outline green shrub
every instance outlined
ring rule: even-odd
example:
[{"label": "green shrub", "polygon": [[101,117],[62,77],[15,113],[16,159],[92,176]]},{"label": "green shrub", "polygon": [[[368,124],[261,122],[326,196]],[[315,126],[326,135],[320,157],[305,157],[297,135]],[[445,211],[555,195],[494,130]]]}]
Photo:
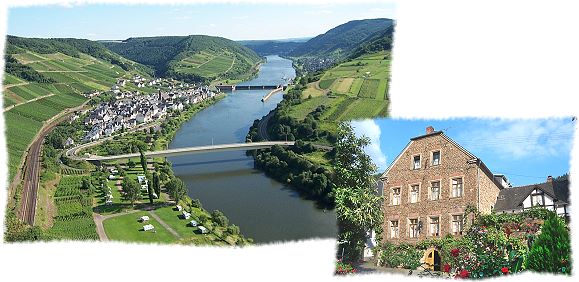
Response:
[{"label": "green shrub", "polygon": [[540,272],[562,273],[571,274],[570,239],[569,232],[563,220],[556,216],[552,216],[545,221],[540,234],[532,245],[526,261],[526,268]]},{"label": "green shrub", "polygon": [[383,265],[387,267],[400,267],[408,269],[415,269],[421,265],[420,260],[422,258],[423,252],[412,245],[408,244],[403,244],[397,245],[390,243],[385,243],[382,247],[381,255],[380,260]]}]

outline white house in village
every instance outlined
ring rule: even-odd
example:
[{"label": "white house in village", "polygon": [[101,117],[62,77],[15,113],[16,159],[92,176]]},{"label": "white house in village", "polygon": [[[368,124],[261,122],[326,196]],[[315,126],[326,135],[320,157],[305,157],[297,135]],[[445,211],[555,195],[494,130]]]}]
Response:
[{"label": "white house in village", "polygon": [[554,211],[559,215],[568,218],[570,214],[569,189],[569,180],[555,180],[549,175],[546,182],[542,183],[523,186],[506,188],[501,190],[499,194],[494,208],[496,212],[509,213],[518,213],[534,207],[542,207]]}]

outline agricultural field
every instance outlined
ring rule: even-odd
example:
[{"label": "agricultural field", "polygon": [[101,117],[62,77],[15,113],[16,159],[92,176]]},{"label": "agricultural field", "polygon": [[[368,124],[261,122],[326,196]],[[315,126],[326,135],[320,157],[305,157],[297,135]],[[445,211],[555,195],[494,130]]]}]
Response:
[{"label": "agricultural field", "polygon": [[63,176],[60,181],[53,196],[57,209],[53,225],[47,232],[49,239],[56,240],[98,240],[98,236],[96,232],[96,227],[92,217],[92,197],[88,191],[82,191],[82,184],[83,176]]},{"label": "agricultural field", "polygon": [[191,52],[185,55],[183,59],[171,63],[171,67],[176,73],[197,75],[205,78],[216,79],[226,79],[231,80],[246,76],[253,64],[245,59],[241,59],[234,53],[224,50],[219,51],[211,51]]},{"label": "agricultural field", "polygon": [[9,160],[9,177],[11,181],[18,169],[22,158],[27,148],[46,121],[68,108],[79,106],[87,100],[80,94],[96,90],[106,91],[121,77],[131,77],[134,72],[128,72],[117,66],[81,53],[78,58],[59,53],[49,54],[39,54],[28,51],[12,55],[18,62],[32,68],[42,75],[55,81],[54,83],[44,83],[30,82],[7,73],[4,78],[3,99],[4,114],[6,121],[6,132]]},{"label": "agricultural field", "polygon": [[318,82],[310,83],[302,93],[304,100],[302,104],[292,107],[291,115],[297,118],[303,118],[318,105],[327,105],[331,107],[324,115],[324,119],[330,122],[334,122],[346,120],[370,118],[380,116],[386,116],[388,112],[388,88],[390,61],[385,51],[372,54],[368,54],[344,63],[326,71],[321,77]]}]

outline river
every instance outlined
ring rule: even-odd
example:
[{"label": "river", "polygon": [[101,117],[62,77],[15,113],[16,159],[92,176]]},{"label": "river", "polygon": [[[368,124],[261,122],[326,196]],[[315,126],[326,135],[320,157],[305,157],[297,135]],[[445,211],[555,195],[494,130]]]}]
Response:
[{"label": "river", "polygon": [[[253,158],[245,155],[245,151],[233,151],[170,157],[175,175],[184,181],[188,188],[188,195],[192,198],[198,198],[206,210],[221,210],[229,219],[231,223],[240,227],[241,233],[259,243],[264,243],[315,238],[335,238],[337,233],[336,218],[335,212],[317,209],[312,201],[301,199],[297,193],[285,185],[267,177],[264,173],[253,168]],[[216,144],[237,143],[244,142],[247,133],[254,120],[263,117],[282,100],[282,93],[276,93],[264,103],[260,100],[270,90],[248,90],[228,93],[225,98],[195,115],[180,128],[169,146],[171,148]],[[257,77],[239,85],[282,84],[284,78],[295,78],[295,73],[291,61],[277,56],[267,56],[267,62],[262,65]]]}]

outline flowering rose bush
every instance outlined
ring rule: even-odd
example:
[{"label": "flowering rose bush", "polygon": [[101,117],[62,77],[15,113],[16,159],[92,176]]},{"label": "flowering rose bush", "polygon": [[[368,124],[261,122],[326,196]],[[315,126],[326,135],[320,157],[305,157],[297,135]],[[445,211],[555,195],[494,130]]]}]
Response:
[{"label": "flowering rose bush", "polygon": [[468,231],[464,237],[458,240],[458,246],[453,247],[449,252],[450,256],[446,257],[445,261],[449,264],[451,269],[450,273],[461,278],[478,278],[502,275],[509,272],[509,269],[513,269],[514,273],[520,271],[523,259],[526,252],[526,246],[525,241],[519,238],[511,238],[504,232],[493,227],[488,228],[485,226],[472,226]]},{"label": "flowering rose bush", "polygon": [[353,266],[340,260],[339,259],[336,263],[336,269],[335,274],[340,275],[344,275],[354,273],[358,272],[357,271]]}]

